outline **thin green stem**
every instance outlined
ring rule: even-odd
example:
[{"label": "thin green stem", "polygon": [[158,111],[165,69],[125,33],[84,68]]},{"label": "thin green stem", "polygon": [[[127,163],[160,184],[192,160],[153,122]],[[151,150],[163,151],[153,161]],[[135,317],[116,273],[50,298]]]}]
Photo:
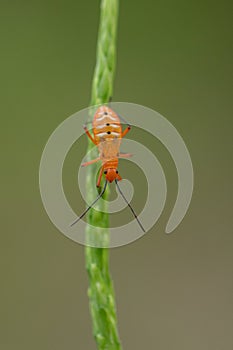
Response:
[{"label": "thin green stem", "polygon": [[[86,236],[87,245],[85,250],[86,256],[86,268],[88,272],[89,282],[88,294],[93,327],[94,336],[99,350],[120,350],[121,348],[117,328],[117,320],[113,285],[109,271],[109,252],[108,248],[93,248],[93,246],[102,246],[107,247],[109,242],[109,217],[107,213],[107,201],[99,201],[95,207],[97,210],[91,209],[87,216],[87,221]],[[117,23],[119,0],[101,0],[101,7],[100,22],[98,35],[96,65],[93,78],[91,104],[92,105],[107,103],[112,95],[115,68],[116,50],[116,41]],[[87,168],[86,186],[87,192],[88,202],[92,202],[97,197],[96,182],[96,176],[98,169],[98,165],[94,164]],[[88,151],[93,147],[91,141],[88,141]],[[107,190],[105,194],[105,199],[107,199],[109,193]],[[99,227],[106,228],[100,231]]]}]

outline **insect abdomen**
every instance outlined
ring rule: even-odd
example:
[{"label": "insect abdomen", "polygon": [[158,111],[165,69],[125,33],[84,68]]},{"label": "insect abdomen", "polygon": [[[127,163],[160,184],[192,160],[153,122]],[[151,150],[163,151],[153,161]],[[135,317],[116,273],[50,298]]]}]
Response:
[{"label": "insect abdomen", "polygon": [[106,106],[102,106],[97,109],[97,110],[94,117],[93,124],[93,131],[95,138],[97,142],[98,143],[102,141],[110,141],[117,138],[121,138],[122,129],[121,126],[119,118],[116,113]]}]

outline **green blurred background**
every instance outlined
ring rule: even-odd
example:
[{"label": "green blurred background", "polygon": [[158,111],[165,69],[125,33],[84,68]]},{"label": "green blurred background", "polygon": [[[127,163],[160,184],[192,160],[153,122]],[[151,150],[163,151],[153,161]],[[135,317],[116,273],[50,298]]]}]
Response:
[{"label": "green blurred background", "polygon": [[[165,210],[156,226],[144,237],[130,245],[111,250],[111,269],[116,291],[120,335],[125,349],[132,350],[147,349],[232,350],[233,346],[233,286],[232,275],[233,265],[232,208],[230,198],[232,191],[232,106],[232,12],[232,1],[173,1],[135,0],[121,1],[119,23],[117,70],[114,93],[114,101],[134,102],[155,109],[170,120],[182,135],[189,149],[194,166],[195,188],[191,205],[185,219],[171,236],[164,235],[165,226],[176,198],[177,177],[173,162],[165,149],[152,138],[146,138],[134,130],[129,137],[136,138],[152,148],[162,164],[168,180],[168,196]],[[51,223],[41,203],[38,184],[38,169],[42,150],[50,134],[65,118],[89,104],[91,81],[94,67],[99,10],[99,1],[58,0],[54,1],[2,1],[0,12],[1,58],[1,140],[2,144],[1,191],[1,247],[0,348],[6,350],[95,349],[88,307],[87,292],[88,285],[84,259],[84,248],[63,236]],[[81,145],[75,146],[66,163],[64,181],[71,200],[77,210],[75,182],[77,160],[85,154],[86,141],[85,136]],[[137,183],[137,178],[126,160],[122,165],[124,176]],[[136,191],[134,205],[137,209],[143,205],[144,191],[140,186]],[[126,211],[121,215],[129,219],[130,213]]]}]

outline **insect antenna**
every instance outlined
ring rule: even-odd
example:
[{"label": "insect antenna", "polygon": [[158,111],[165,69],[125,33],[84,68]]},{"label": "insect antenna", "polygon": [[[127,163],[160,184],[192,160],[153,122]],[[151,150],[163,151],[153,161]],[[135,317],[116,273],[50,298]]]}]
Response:
[{"label": "insect antenna", "polygon": [[106,189],[107,184],[107,180],[106,179],[104,186],[102,190],[93,203],[87,208],[86,209],[81,215],[81,216],[76,219],[70,226],[72,227],[73,226],[81,219],[82,219],[85,215],[94,205],[103,195]]},{"label": "insect antenna", "polygon": [[146,232],[144,228],[138,218],[134,210],[130,204],[127,200],[120,188],[117,180],[115,180],[116,185],[118,189],[118,190],[122,197],[125,201],[129,207],[134,216],[137,221],[143,232]]}]

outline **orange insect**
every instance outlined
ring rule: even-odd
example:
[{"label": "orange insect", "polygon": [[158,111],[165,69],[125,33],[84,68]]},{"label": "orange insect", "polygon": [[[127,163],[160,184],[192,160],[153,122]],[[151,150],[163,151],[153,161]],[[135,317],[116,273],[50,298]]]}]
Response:
[{"label": "orange insect", "polygon": [[117,181],[123,180],[122,179],[118,172],[118,158],[127,158],[131,156],[131,154],[119,153],[120,145],[122,138],[130,131],[131,127],[128,123],[127,127],[123,132],[120,118],[112,109],[107,106],[101,106],[96,110],[92,124],[94,137],[91,134],[85,124],[84,129],[87,135],[90,139],[99,149],[99,157],[88,162],[82,164],[82,166],[86,166],[102,160],[102,165],[97,182],[97,187],[100,187],[101,179],[104,173],[106,181],[102,190],[94,202],[84,211],[82,215],[75,220],[71,225],[72,226],[78,222],[93,206],[103,195],[106,189],[107,183],[112,183],[114,179],[119,192],[129,207],[141,228],[145,233],[145,231],[132,207],[125,197],[120,188]]}]

